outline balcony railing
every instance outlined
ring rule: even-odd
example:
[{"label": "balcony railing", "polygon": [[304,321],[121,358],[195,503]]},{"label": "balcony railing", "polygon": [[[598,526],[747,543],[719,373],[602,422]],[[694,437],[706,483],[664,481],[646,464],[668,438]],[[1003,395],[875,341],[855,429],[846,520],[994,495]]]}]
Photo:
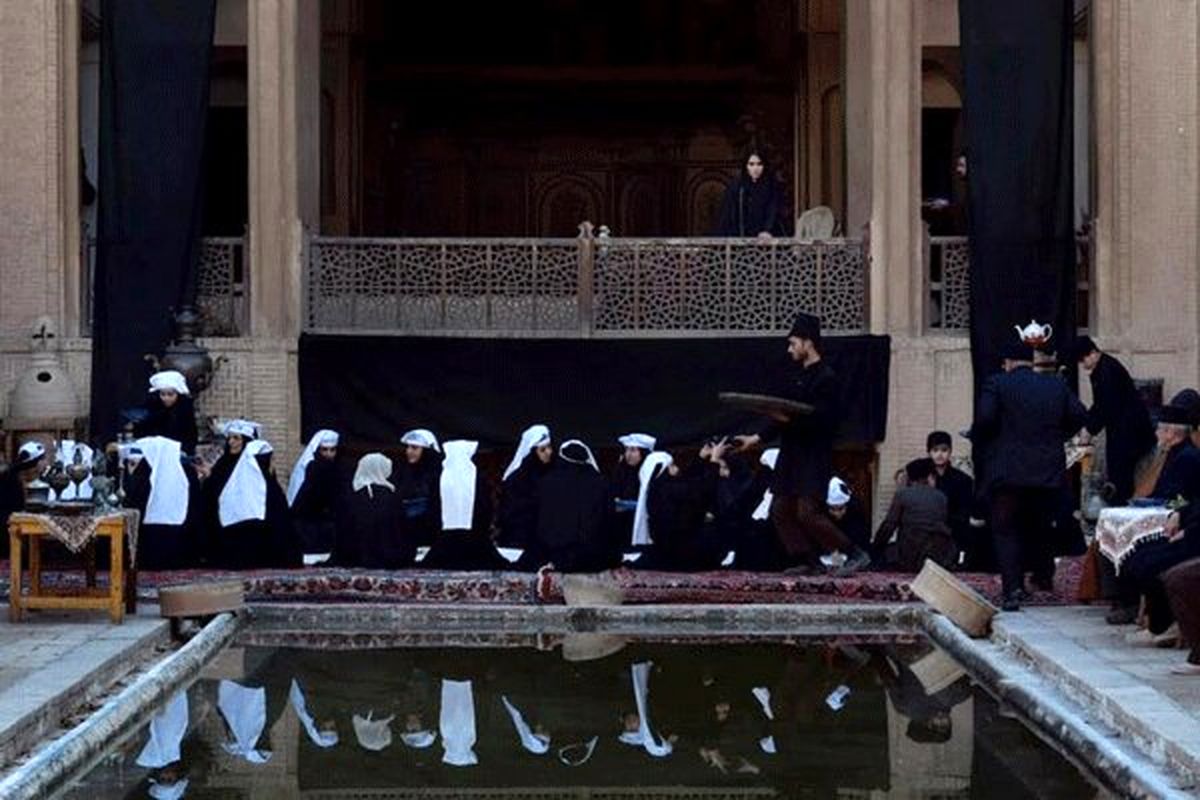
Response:
[{"label": "balcony railing", "polygon": [[599,337],[751,335],[787,331],[797,310],[819,314],[830,332],[861,332],[866,326],[867,282],[863,243],[855,240],[594,238],[586,232],[576,239],[492,238],[404,239],[314,237],[309,240],[304,311],[305,329],[312,332],[367,332],[417,335]]},{"label": "balcony railing", "polygon": [[[932,331],[964,335],[969,329],[970,315],[970,263],[969,240],[964,236],[928,237],[926,269],[926,328]],[[1090,237],[1081,236],[1076,239],[1076,260],[1077,289],[1076,304],[1077,326],[1080,331],[1087,331],[1091,326],[1092,244]]]},{"label": "balcony railing", "polygon": [[[205,237],[201,242],[198,268],[196,306],[201,318],[200,332],[203,337],[236,337],[249,333],[249,278],[246,243],[246,237]],[[82,287],[82,335],[90,337],[93,317],[93,283],[95,270],[96,240],[90,236],[84,238],[84,279]]]}]

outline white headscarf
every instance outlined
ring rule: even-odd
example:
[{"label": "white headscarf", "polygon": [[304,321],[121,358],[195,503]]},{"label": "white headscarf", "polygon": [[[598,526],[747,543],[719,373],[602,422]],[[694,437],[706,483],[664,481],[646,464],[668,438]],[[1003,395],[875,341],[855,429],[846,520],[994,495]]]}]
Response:
[{"label": "white headscarf", "polygon": [[443,530],[470,530],[473,523],[477,469],[471,459],[478,449],[478,442],[463,440],[453,440],[444,443],[445,456],[440,482],[440,490]]},{"label": "white headscarf", "polygon": [[392,734],[390,725],[394,718],[394,714],[380,719],[373,719],[373,711],[368,711],[367,716],[353,715],[352,722],[358,742],[365,749],[373,751],[381,751],[390,745],[392,741]]},{"label": "white headscarf", "polygon": [[[81,463],[90,467],[93,461],[94,453],[91,447],[85,443],[67,439],[59,441],[56,453],[56,460],[65,467],[73,464],[76,453],[80,455]],[[54,499],[58,500],[91,499],[94,491],[87,480],[80,484],[70,483]]]},{"label": "white headscarf", "polygon": [[150,489],[144,524],[181,525],[186,521],[189,505],[189,488],[187,476],[181,461],[181,444],[176,440],[160,436],[150,436],[138,440],[134,443],[141,451],[150,468]]},{"label": "white headscarf", "polygon": [[400,735],[402,742],[408,747],[416,749],[423,749],[431,746],[436,740],[436,734],[428,730],[419,730],[417,731],[408,731]]},{"label": "white headscarf", "polygon": [[548,752],[550,744],[550,737],[543,735],[535,734],[518,709],[510,702],[506,696],[502,696],[502,702],[509,714],[523,747],[529,752],[538,755]]},{"label": "white headscarf", "polygon": [[618,442],[625,447],[631,447],[643,449],[649,451],[653,451],[656,446],[656,438],[647,434],[641,433],[629,433],[618,438]]},{"label": "white headscarf", "polygon": [[[588,446],[578,439],[571,439],[562,443],[559,448],[559,456],[568,463],[581,464],[588,464],[597,472],[599,472],[599,468],[592,452]],[[576,446],[582,449],[586,455],[586,459],[581,461],[569,457],[564,454],[564,450],[571,446]]]},{"label": "white headscarf", "polygon": [[158,769],[179,761],[181,757],[181,744],[188,728],[189,716],[189,709],[186,691],[179,691],[171,699],[152,719],[149,728],[149,738],[134,762],[139,766],[152,769]]},{"label": "white headscarf", "polygon": [[44,456],[46,452],[45,448],[40,442],[34,441],[30,441],[22,444],[18,451],[17,464],[17,468],[22,468],[22,465],[27,465],[31,464]]},{"label": "white headscarf", "polygon": [[851,493],[847,484],[841,479],[835,476],[829,480],[826,500],[826,504],[830,506],[839,506],[846,505],[851,500]]},{"label": "white headscarf", "polygon": [[259,437],[260,427],[257,423],[242,419],[234,419],[223,423],[222,431],[225,436],[236,434],[248,439]]},{"label": "white headscarf", "polygon": [[154,393],[165,389],[174,391],[180,395],[190,395],[185,376],[177,370],[167,370],[154,373],[149,380],[149,392]]},{"label": "white headscarf", "polygon": [[472,681],[443,680],[441,686],[441,705],[439,719],[439,728],[444,749],[443,762],[455,766],[468,766],[478,764],[478,759],[473,750],[476,740],[475,710],[473,700]]},{"label": "white headscarf", "polygon": [[248,520],[266,520],[267,479],[255,457],[260,454],[272,452],[271,446],[264,440],[255,440],[247,443],[242,450],[240,457],[219,497],[219,515],[221,527],[226,527]]},{"label": "white headscarf", "polygon": [[673,463],[673,457],[667,452],[657,451],[649,454],[643,461],[639,469],[639,489],[637,505],[635,512],[631,543],[635,546],[653,544],[649,529],[647,502],[649,486],[652,479]]},{"label": "white headscarf", "polygon": [[287,497],[289,506],[293,505],[304,483],[307,467],[315,459],[317,450],[323,446],[331,446],[336,447],[339,443],[340,438],[338,432],[327,429],[323,429],[318,431],[312,436],[295,465],[291,474],[287,490]]},{"label": "white headscarf", "polygon": [[392,461],[385,455],[381,453],[368,453],[359,460],[352,482],[352,490],[356,492],[366,489],[369,497],[374,498],[373,487],[377,486],[384,487],[394,492],[396,487],[387,479],[391,476],[393,469]]},{"label": "white headscarf", "polygon": [[440,453],[440,448],[436,436],[430,431],[426,429],[415,429],[407,432],[401,437],[401,443],[405,445],[411,445],[433,450]]},{"label": "white headscarf", "polygon": [[266,763],[270,758],[272,753],[255,749],[255,745],[262,734],[266,724],[266,695],[264,687],[250,688],[229,680],[220,680],[218,687],[218,708],[225,720],[235,741],[223,743],[223,748],[229,753],[257,764]]},{"label": "white headscarf", "polygon": [[637,732],[623,732],[618,738],[625,744],[642,746],[650,756],[663,757],[672,754],[673,748],[670,742],[661,739],[653,733],[648,714],[649,674],[654,662],[642,662],[631,666],[631,677],[634,690],[636,707],[639,718],[639,727]]},{"label": "white headscarf", "polygon": [[[762,521],[768,519],[770,507],[773,501],[773,492],[768,488],[764,493],[760,502],[753,512],[752,517],[753,520]],[[760,457],[760,464],[774,471],[779,455],[779,448],[769,448],[762,453]]]},{"label": "white headscarf", "polygon": [[551,433],[548,427],[539,423],[526,429],[522,434],[521,439],[513,458],[503,474],[502,480],[506,480],[517,471],[528,454],[538,446],[550,444],[551,440]]},{"label": "white headscarf", "polygon": [[339,739],[336,731],[321,731],[317,729],[312,715],[308,710],[306,700],[302,690],[296,680],[292,679],[289,691],[289,699],[310,740],[319,747],[328,748],[336,745]]}]

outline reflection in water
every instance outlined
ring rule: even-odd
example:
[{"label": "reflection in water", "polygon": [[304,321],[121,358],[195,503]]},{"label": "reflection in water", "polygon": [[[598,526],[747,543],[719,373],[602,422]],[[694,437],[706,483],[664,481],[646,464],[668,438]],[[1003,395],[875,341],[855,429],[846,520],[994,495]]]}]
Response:
[{"label": "reflection in water", "polygon": [[866,644],[847,641],[680,643],[589,635],[568,638],[561,649],[417,647],[362,651],[253,647],[229,649],[185,695],[173,698],[147,728],[118,747],[65,796],[93,800],[104,798],[334,796],[362,791],[381,798],[505,793],[531,797],[584,797],[593,789],[615,796],[996,798],[1096,796],[1097,790],[1066,761],[998,709],[955,662],[919,639]]}]

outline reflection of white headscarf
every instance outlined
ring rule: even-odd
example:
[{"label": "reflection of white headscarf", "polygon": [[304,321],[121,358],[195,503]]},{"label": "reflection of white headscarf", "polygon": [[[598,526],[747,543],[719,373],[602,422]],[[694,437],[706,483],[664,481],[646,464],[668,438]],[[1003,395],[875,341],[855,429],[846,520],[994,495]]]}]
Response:
[{"label": "reflection of white headscarf", "polygon": [[184,797],[190,781],[186,778],[170,783],[160,783],[152,778],[147,792],[152,800],[180,800]]},{"label": "reflection of white headscarf", "polygon": [[[772,721],[775,719],[771,705],[771,696],[769,688],[765,687],[755,687],[751,690],[752,694],[759,703],[766,718]],[[777,754],[777,749],[776,744],[772,735],[768,735],[759,740],[759,746],[762,751],[767,754]]]},{"label": "reflection of white headscarf", "polygon": [[295,465],[291,474],[287,490],[287,497],[289,506],[293,505],[297,496],[305,481],[307,467],[315,459],[317,450],[323,446],[337,447],[340,440],[338,433],[328,429],[323,429],[318,431],[312,436]]},{"label": "reflection of white headscarf", "polygon": [[336,745],[339,739],[336,731],[321,731],[317,729],[312,715],[308,710],[305,697],[297,681],[293,678],[289,691],[289,699],[296,713],[311,741],[319,747],[326,748]]},{"label": "reflection of white headscarf", "polygon": [[407,432],[401,437],[401,444],[416,446],[440,452],[440,448],[436,436],[430,431],[426,429],[415,429]]},{"label": "reflection of white headscarf", "polygon": [[226,527],[248,520],[266,520],[267,477],[263,472],[255,456],[272,452],[271,446],[264,440],[254,440],[245,445],[235,466],[219,498],[219,515],[221,527]]},{"label": "reflection of white headscarf", "polygon": [[443,529],[448,531],[453,530],[471,530],[473,522],[477,469],[471,459],[477,450],[479,444],[475,441],[453,440],[444,443],[445,456],[440,482],[440,491]]},{"label": "reflection of white headscarf", "polygon": [[390,727],[394,715],[379,719],[373,719],[373,711],[368,711],[367,716],[353,715],[352,721],[358,743],[365,749],[373,751],[381,751],[390,745],[392,741],[392,735]]},{"label": "reflection of white headscarf", "polygon": [[[753,512],[752,517],[753,520],[764,521],[769,518],[769,510],[773,500],[773,492],[768,488],[764,493],[760,502]],[[779,448],[770,448],[764,451],[760,457],[760,464],[774,471],[779,455]]]},{"label": "reflection of white headscarf", "polygon": [[181,525],[186,521],[189,503],[189,488],[187,476],[181,462],[181,443],[161,435],[138,439],[135,444],[141,451],[150,468],[150,489],[144,524]]},{"label": "reflection of white headscarf", "polygon": [[653,451],[657,442],[656,438],[647,434],[641,433],[629,433],[618,438],[618,442],[625,447],[631,447],[638,448],[649,451]]},{"label": "reflection of white headscarf", "polygon": [[551,444],[551,434],[549,429],[546,425],[537,424],[526,429],[522,434],[521,439],[513,458],[503,474],[502,480],[506,480],[517,471],[528,454],[533,451],[536,447]]},{"label": "reflection of white headscarf", "polygon": [[393,465],[390,459],[382,453],[370,453],[363,456],[359,462],[352,480],[352,490],[356,492],[366,489],[369,497],[374,498],[373,487],[378,486],[394,491],[396,487],[387,479],[392,475]]},{"label": "reflection of white headscarf", "polygon": [[[562,443],[559,448],[559,457],[569,463],[590,465],[597,472],[599,472],[599,468],[592,452],[588,446],[578,439],[571,439]],[[584,459],[573,458],[566,455],[566,451],[577,447],[581,449],[585,455]]]},{"label": "reflection of white headscarf", "polygon": [[407,747],[418,749],[423,749],[432,745],[436,740],[436,734],[428,730],[420,730],[418,731],[411,731],[401,734],[401,740]]},{"label": "reflection of white headscarf", "polygon": [[164,708],[154,715],[150,723],[148,740],[134,762],[139,766],[154,769],[165,767],[181,760],[181,744],[188,728],[189,716],[189,709],[186,691],[179,691],[170,700]]},{"label": "reflection of white headscarf", "polygon": [[167,370],[154,373],[149,380],[149,392],[153,393],[163,390],[172,390],[181,395],[188,396],[189,392],[185,376],[177,370]]},{"label": "reflection of white headscarf", "polygon": [[[94,455],[92,448],[85,443],[68,439],[59,441],[55,459],[65,467],[73,464],[75,456],[78,452],[82,464],[91,467]],[[92,488],[87,480],[79,484],[70,483],[56,496],[52,495],[52,499],[60,500],[87,499],[92,498]]]},{"label": "reflection of white headscarf", "polygon": [[266,725],[266,695],[264,687],[248,688],[229,680],[220,680],[218,687],[218,708],[225,720],[235,741],[223,743],[223,748],[232,755],[241,757],[252,763],[260,764],[269,761],[271,752],[254,749]]},{"label": "reflection of white headscarf", "polygon": [[636,546],[652,544],[652,540],[649,529],[647,502],[650,482],[669,466],[673,463],[673,458],[668,452],[651,452],[643,461],[639,469],[639,493],[634,518],[632,537],[632,544]]},{"label": "reflection of white headscarf", "polygon": [[510,702],[506,696],[502,696],[502,702],[508,712],[520,739],[522,746],[531,753],[539,755],[544,754],[549,750],[550,737],[543,735],[535,734],[518,709]]},{"label": "reflection of white headscarf", "polygon": [[439,720],[439,727],[444,749],[443,762],[455,766],[470,766],[478,763],[478,759],[473,750],[476,739],[475,712],[471,681],[456,681],[443,679],[441,687],[441,706]]},{"label": "reflection of white headscarf", "polygon": [[631,676],[634,690],[636,707],[639,718],[639,727],[637,732],[624,732],[618,737],[625,744],[642,746],[653,757],[664,757],[672,754],[673,748],[669,741],[662,740],[653,733],[648,714],[649,674],[654,662],[642,662],[631,666]]}]

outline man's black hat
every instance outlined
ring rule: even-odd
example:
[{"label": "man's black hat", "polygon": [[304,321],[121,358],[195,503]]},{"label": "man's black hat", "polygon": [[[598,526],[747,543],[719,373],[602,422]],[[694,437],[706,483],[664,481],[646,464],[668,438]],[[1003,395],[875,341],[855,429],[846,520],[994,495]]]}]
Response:
[{"label": "man's black hat", "polygon": [[821,321],[819,317],[802,312],[796,315],[788,337],[796,337],[809,340],[817,344],[821,342]]}]

